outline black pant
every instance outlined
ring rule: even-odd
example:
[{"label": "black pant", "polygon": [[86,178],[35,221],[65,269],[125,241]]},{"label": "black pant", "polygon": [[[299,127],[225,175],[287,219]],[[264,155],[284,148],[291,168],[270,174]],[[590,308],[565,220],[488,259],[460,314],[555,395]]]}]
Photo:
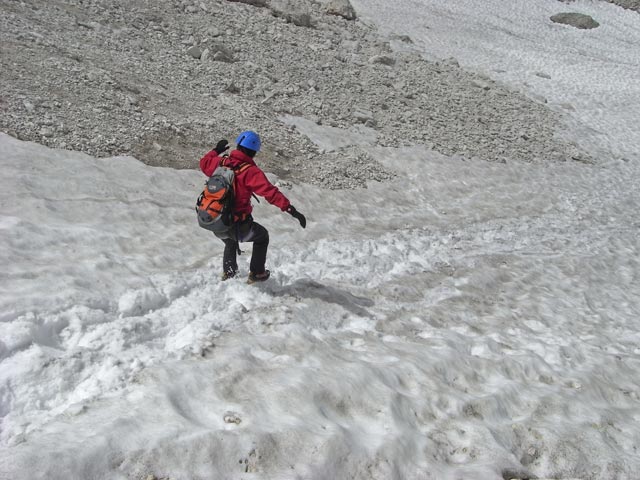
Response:
[{"label": "black pant", "polygon": [[236,224],[230,232],[230,238],[221,238],[225,245],[223,257],[223,268],[225,273],[234,273],[238,270],[236,254],[239,248],[239,242],[253,242],[253,250],[250,265],[250,271],[254,273],[263,273],[265,269],[266,258],[269,241],[269,235],[267,229],[256,222],[250,216],[243,221]]}]

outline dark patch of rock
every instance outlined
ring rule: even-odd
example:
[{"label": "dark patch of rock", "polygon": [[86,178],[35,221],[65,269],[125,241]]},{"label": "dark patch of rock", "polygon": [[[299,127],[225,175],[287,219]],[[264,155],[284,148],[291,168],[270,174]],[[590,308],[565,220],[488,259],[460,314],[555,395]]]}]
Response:
[{"label": "dark patch of rock", "polygon": [[356,19],[356,14],[355,10],[349,1],[350,0],[331,0],[328,4],[326,8],[326,12],[331,15],[336,15],[348,20],[352,21]]},{"label": "dark patch of rock", "polygon": [[592,18],[591,16],[584,14],[572,12],[565,12],[554,15],[550,18],[553,22],[563,24],[569,25],[579,29],[591,29],[599,27],[599,23]]}]

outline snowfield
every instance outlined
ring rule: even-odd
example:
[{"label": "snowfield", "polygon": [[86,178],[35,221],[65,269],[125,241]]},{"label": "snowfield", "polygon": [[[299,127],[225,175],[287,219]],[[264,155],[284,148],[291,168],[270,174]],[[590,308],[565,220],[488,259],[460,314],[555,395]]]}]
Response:
[{"label": "snowfield", "polygon": [[[513,50],[526,51],[527,59],[558,65],[558,75],[576,86],[561,97],[554,75],[529,91],[550,98],[550,109],[570,101],[565,135],[594,152],[596,163],[493,163],[440,154],[420,147],[381,148],[366,131],[359,145],[397,177],[364,189],[325,191],[315,186],[274,181],[308,219],[307,229],[266,202],[256,205],[255,217],[270,230],[269,282],[249,286],[242,278],[220,282],[222,243],[197,226],[193,205],[205,179],[200,172],[149,167],[131,157],[97,158],[0,136],[0,452],[0,479],[489,479],[529,478],[636,479],[640,468],[640,143],[634,127],[640,119],[640,83],[627,74],[640,71],[640,15],[609,4],[541,2],[528,11],[519,0],[513,10],[490,16],[492,28],[512,31]],[[527,88],[521,64],[483,46],[474,27],[457,31],[460,63],[479,70],[493,63],[516,88]],[[430,1],[366,2],[352,2],[364,17],[413,32],[406,13],[448,17]],[[603,27],[587,33],[557,25],[538,28],[541,9],[555,12],[569,8],[596,15]],[[299,118],[285,119],[325,150],[344,145],[349,134]],[[562,67],[565,53],[582,47],[587,34],[601,80]],[[470,22],[484,22],[502,1],[463,2]],[[248,274],[249,243],[239,260],[242,276]],[[427,29],[445,45],[449,32]],[[475,44],[481,64],[467,64]],[[625,86],[601,96],[603,84]],[[615,33],[621,17],[624,22],[624,39]]]}]

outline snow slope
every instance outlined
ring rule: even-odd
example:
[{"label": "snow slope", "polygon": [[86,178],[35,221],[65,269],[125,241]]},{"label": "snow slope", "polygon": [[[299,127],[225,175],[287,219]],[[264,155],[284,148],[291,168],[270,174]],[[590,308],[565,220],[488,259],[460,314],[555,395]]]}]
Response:
[{"label": "snow slope", "polygon": [[[553,165],[495,164],[443,156],[416,148],[397,150],[369,147],[370,153],[399,175],[395,180],[363,190],[324,192],[304,184],[283,190],[309,219],[307,230],[263,201],[255,215],[272,233],[268,265],[274,273],[269,283],[249,286],[241,279],[219,282],[221,243],[196,226],[192,205],[204,179],[200,173],[148,167],[131,158],[99,159],[22,142],[0,133],[0,342],[0,479],[170,478],[369,479],[492,479],[533,477],[633,479],[640,470],[640,375],[639,162],[611,152],[593,166],[574,162]],[[300,120],[296,126],[329,149],[338,132]],[[600,139],[583,138],[604,152],[620,133],[604,125]],[[594,117],[577,105],[573,117],[577,137]],[[430,2],[400,2],[394,12],[379,12],[398,22],[410,4],[422,7]],[[602,108],[624,123],[629,111],[614,108],[626,91]],[[574,76],[581,95],[596,95],[588,77]],[[621,146],[636,153],[640,144],[632,134]],[[602,69],[614,84],[621,70]],[[506,15],[495,17],[509,26],[515,18]],[[239,259],[246,274],[248,254]],[[610,47],[617,37],[602,36]],[[471,15],[478,2],[466,2]],[[618,10],[606,10],[614,21]]]},{"label": "snow slope", "polygon": [[[320,193],[308,187],[288,192],[309,216],[310,228],[304,232],[275,209],[262,208],[259,215],[272,231],[271,267],[276,271],[272,283],[249,287],[240,280],[218,282],[220,246],[194,224],[190,205],[199,180],[197,173],[147,168],[131,158],[97,160],[24,143],[2,136],[2,150],[3,176],[3,263],[11,267],[3,276],[2,465],[7,478],[29,478],[39,470],[51,478],[99,478],[151,473],[178,478],[239,478],[247,460],[255,471],[285,478],[393,478],[416,478],[428,470],[434,479],[463,474],[498,479],[502,468],[543,474],[627,478],[639,465],[633,450],[640,434],[631,419],[638,417],[638,222],[629,222],[640,201],[633,186],[640,178],[636,163],[613,162],[604,168],[571,163],[542,170],[526,165],[494,165],[444,158],[420,151],[380,152],[380,158],[401,168],[401,180],[360,192],[336,192],[334,212],[321,208]],[[240,424],[224,422],[229,411],[238,416]],[[389,209],[390,197],[400,204]]]}]

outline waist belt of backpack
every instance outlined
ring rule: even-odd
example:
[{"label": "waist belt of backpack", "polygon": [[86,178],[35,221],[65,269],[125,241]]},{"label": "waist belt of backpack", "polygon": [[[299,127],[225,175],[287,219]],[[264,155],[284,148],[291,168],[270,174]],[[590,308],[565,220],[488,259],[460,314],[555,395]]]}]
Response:
[{"label": "waist belt of backpack", "polygon": [[236,214],[234,214],[233,217],[233,222],[235,223],[239,223],[243,222],[248,218],[250,214],[246,213]]}]

